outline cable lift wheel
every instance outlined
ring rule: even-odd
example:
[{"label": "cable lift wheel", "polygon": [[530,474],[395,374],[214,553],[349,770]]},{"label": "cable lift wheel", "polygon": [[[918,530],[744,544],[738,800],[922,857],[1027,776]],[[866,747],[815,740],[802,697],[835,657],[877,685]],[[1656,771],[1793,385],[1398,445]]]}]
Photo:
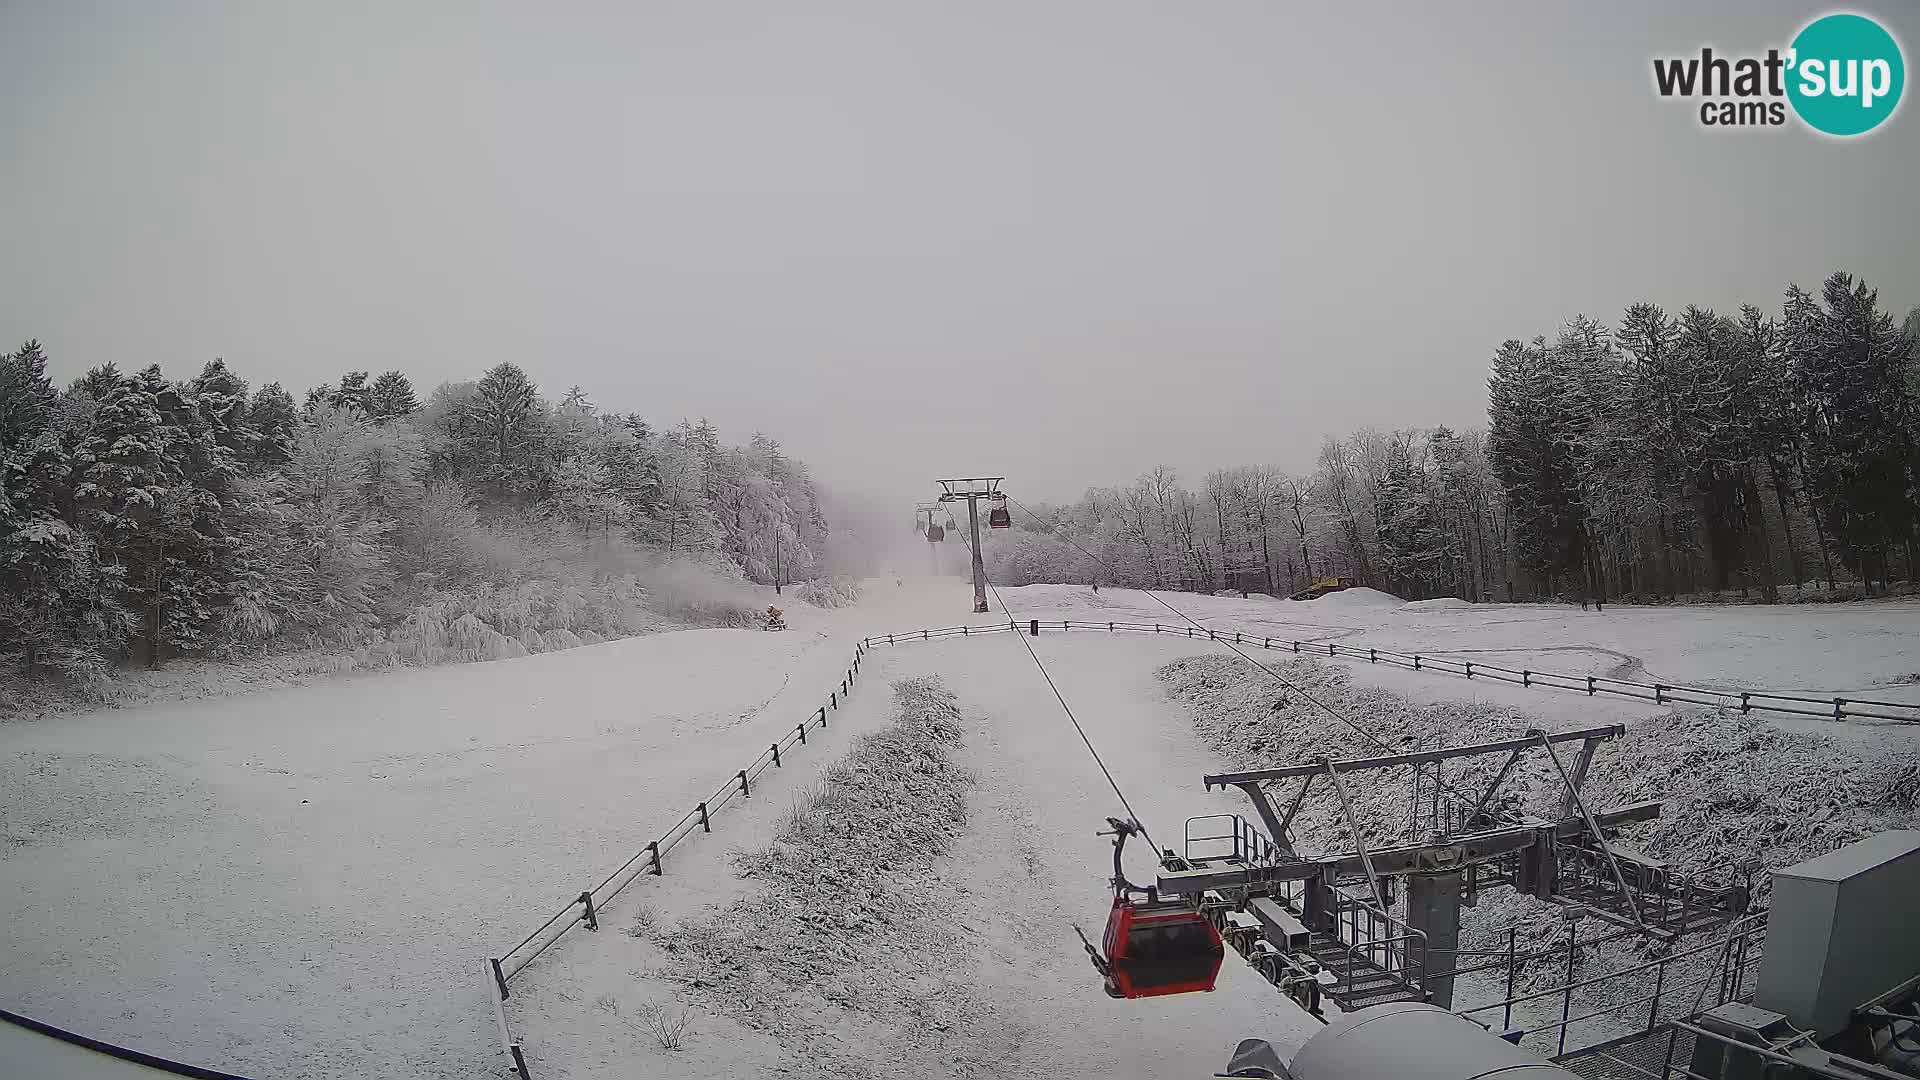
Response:
[{"label": "cable lift wheel", "polygon": [[1105,992],[1113,998],[1132,999],[1212,991],[1224,958],[1225,944],[1214,924],[1184,900],[1162,900],[1154,889],[1135,886],[1125,879],[1120,859],[1126,839],[1140,830],[1137,823],[1109,817],[1114,837],[1114,895],[1102,941],[1104,957],[1080,934],[1094,966],[1105,978]]}]

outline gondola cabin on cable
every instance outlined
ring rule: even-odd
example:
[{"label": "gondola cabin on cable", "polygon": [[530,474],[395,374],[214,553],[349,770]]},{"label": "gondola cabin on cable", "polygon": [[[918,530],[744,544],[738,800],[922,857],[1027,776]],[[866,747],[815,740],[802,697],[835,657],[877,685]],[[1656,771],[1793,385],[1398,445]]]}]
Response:
[{"label": "gondola cabin on cable", "polygon": [[945,531],[941,525],[935,524],[930,524],[927,528],[925,535],[926,540],[930,543],[939,543],[944,541]]},{"label": "gondola cabin on cable", "polygon": [[1120,855],[1127,837],[1140,829],[1136,823],[1109,818],[1115,837],[1114,895],[1102,941],[1104,957],[1081,935],[1093,964],[1105,978],[1105,992],[1114,998],[1131,999],[1213,991],[1226,948],[1218,931],[1209,920],[1185,900],[1161,900],[1152,889],[1131,885],[1123,875]]},{"label": "gondola cabin on cable", "polygon": [[995,494],[989,498],[989,510],[988,523],[990,528],[1010,528],[1011,524],[1010,514],[1007,509],[1007,499],[1005,495]]},{"label": "gondola cabin on cable", "polygon": [[1153,902],[1122,897],[1114,899],[1104,940],[1110,969],[1108,994],[1126,999],[1212,991],[1223,960],[1224,944],[1213,924],[1186,902]]}]

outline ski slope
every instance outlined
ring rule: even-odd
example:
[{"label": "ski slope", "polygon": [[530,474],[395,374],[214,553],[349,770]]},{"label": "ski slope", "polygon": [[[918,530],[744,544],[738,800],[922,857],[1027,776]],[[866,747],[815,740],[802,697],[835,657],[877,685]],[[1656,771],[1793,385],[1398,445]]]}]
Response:
[{"label": "ski slope", "polygon": [[[832,612],[786,603],[791,632],[691,630],[488,664],[363,676],[261,694],[0,726],[0,925],[6,935],[0,1006],[140,1050],[262,1077],[468,1077],[500,1074],[501,1061],[478,959],[508,947],[581,889],[593,883],[819,703],[860,636],[1009,618],[1178,619],[1140,592],[1046,585],[1004,591],[1012,612],[973,616],[963,580],[872,582],[862,605]],[[1217,1066],[1236,1039],[1259,1033],[1285,1045],[1307,1032],[1274,990],[1230,964],[1218,994],[1189,1001],[1114,1003],[1103,997],[1069,924],[1095,929],[1104,916],[1108,847],[1092,834],[1119,805],[1016,637],[880,648],[827,738],[791,759],[675,854],[666,877],[639,881],[606,913],[601,934],[571,934],[517,980],[511,1009],[539,1076],[714,1076],[793,1065],[767,1035],[697,1016],[683,1051],[660,1051],[634,1029],[630,1017],[671,989],[639,975],[642,942],[619,933],[642,907],[666,920],[720,908],[752,886],[733,875],[727,853],[761,844],[796,797],[857,735],[887,722],[887,680],[938,672],[960,699],[978,808],[946,871],[995,948],[977,972],[981,993],[1006,1001],[1023,1029],[1007,1073],[1141,1062],[1135,1075],[1182,1075]],[[1180,596],[1172,601],[1198,621],[1285,637],[1493,655],[1567,672],[1640,670],[1664,679],[1919,698],[1920,606],[1911,601],[1779,608],[1606,609],[1334,603]],[[1185,816],[1239,809],[1232,796],[1201,792],[1198,776],[1212,768],[1181,713],[1159,695],[1153,668],[1208,646],[1175,638],[1044,635],[1031,640],[1157,841],[1175,846]],[[1643,715],[1653,707],[1358,666],[1355,676],[1434,698],[1503,695],[1550,726]]]},{"label": "ski slope", "polygon": [[[863,729],[879,722],[885,699],[875,688],[897,679],[937,673],[956,694],[968,724],[963,761],[977,775],[972,817],[943,880],[960,899],[958,923],[987,944],[963,975],[976,999],[961,1008],[989,1007],[1009,1036],[996,1053],[1001,1076],[1088,1075],[1182,1077],[1219,1066],[1237,1041],[1254,1035],[1295,1046],[1319,1026],[1243,965],[1229,961],[1215,994],[1120,1003],[1107,998],[1073,931],[1076,923],[1097,941],[1110,901],[1111,849],[1104,818],[1127,814],[1017,638],[998,635],[869,652],[857,709]],[[787,1061],[763,1034],[702,1015],[682,1050],[664,1053],[634,1029],[634,1018],[673,998],[673,985],[649,974],[664,958],[651,942],[603,934],[594,940],[573,934],[515,984],[515,1015],[536,1077],[615,1076],[637,1064],[653,1077],[694,1079],[764,1070],[809,1075],[805,1062]],[[1187,816],[1241,811],[1239,796],[1204,792],[1199,777],[1216,767],[1159,689],[1152,671],[1178,652],[1172,641],[1051,635],[1035,643],[1130,803],[1161,845],[1178,846]],[[642,882],[648,922],[669,924],[724,907],[755,884],[732,875],[729,851],[759,844],[786,803],[768,799],[753,826],[731,823],[661,880]],[[848,1023],[843,1036],[879,1068],[903,1033]],[[1131,850],[1129,865],[1136,879],[1149,880],[1154,868],[1147,851]],[[616,909],[607,921],[626,926],[632,916]]]}]

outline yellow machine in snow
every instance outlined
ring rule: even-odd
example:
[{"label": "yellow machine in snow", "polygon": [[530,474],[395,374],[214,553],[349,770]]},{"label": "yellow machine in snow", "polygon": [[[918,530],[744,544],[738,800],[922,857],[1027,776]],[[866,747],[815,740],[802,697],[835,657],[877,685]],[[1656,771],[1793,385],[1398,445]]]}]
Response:
[{"label": "yellow machine in snow", "polygon": [[1310,587],[1289,597],[1292,600],[1311,600],[1326,594],[1354,587],[1357,583],[1354,578],[1346,576],[1335,576],[1316,579]]}]

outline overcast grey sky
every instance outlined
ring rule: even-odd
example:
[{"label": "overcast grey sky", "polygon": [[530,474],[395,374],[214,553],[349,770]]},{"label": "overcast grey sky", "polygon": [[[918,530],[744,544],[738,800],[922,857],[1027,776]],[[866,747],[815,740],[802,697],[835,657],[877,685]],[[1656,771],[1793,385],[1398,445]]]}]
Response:
[{"label": "overcast grey sky", "polygon": [[[999,471],[1019,497],[1059,498],[1169,462],[1195,482],[1208,467],[1257,461],[1306,468],[1322,436],[1358,427],[1482,423],[1486,361],[1502,338],[1548,333],[1578,311],[1610,319],[1632,300],[1775,307],[1782,287],[1846,267],[1868,277],[1897,312],[1920,301],[1920,117],[1911,103],[1866,141],[1830,142],[1801,129],[1707,132],[1689,106],[1653,96],[1649,57],[1781,45],[1823,5],[1011,2],[477,4],[0,2],[0,339],[42,338],[63,381],[104,360],[187,375],[218,354],[249,379],[302,389],[351,369],[405,369],[422,390],[513,359],[555,396],[578,382],[602,404],[665,422],[706,414],[735,442],[762,428],[778,436],[832,484],[914,498],[934,476]],[[1914,65],[1920,6],[1862,3],[1900,36]]]}]

